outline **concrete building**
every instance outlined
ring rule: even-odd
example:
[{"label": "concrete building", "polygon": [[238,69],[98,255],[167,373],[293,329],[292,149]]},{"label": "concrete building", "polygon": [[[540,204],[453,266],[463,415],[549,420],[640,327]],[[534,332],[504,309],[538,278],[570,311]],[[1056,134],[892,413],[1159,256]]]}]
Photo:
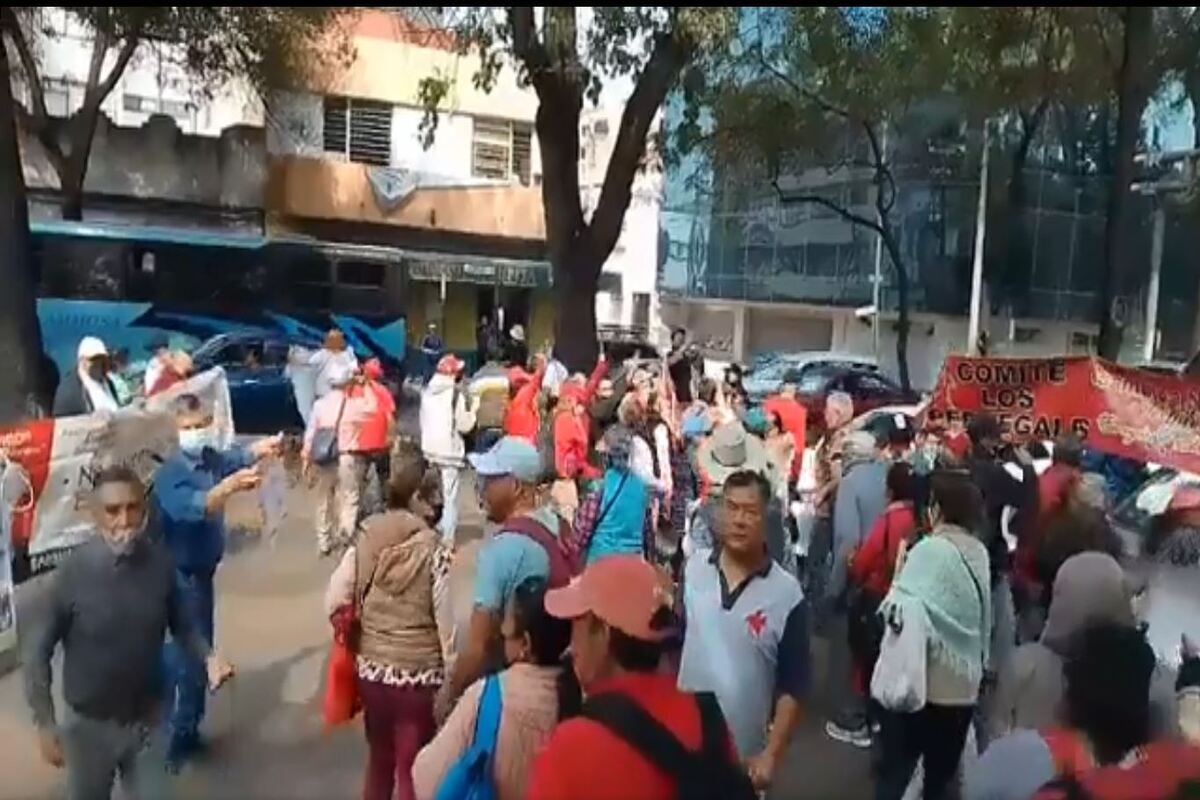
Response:
[{"label": "concrete building", "polygon": [[[657,286],[657,253],[659,241],[659,220],[663,187],[663,177],[656,158],[652,154],[647,160],[647,168],[636,174],[630,205],[625,214],[621,235],[603,268],[596,300],[596,317],[602,338],[628,337],[657,342],[662,328]],[[597,205],[610,157],[615,144],[623,107],[586,109],[581,116],[580,187],[585,215],[589,215]]]},{"label": "concrete building", "polygon": [[[475,324],[482,315],[502,319],[505,330],[518,323],[525,326],[532,344],[551,336],[554,310],[549,298],[550,268],[544,257],[544,228],[540,184],[541,165],[533,125],[537,102],[532,90],[519,87],[512,69],[504,69],[490,93],[476,88],[472,79],[479,65],[477,57],[459,55],[445,34],[426,30],[395,13],[364,8],[352,26],[353,61],[304,78],[302,86],[274,94],[267,118],[268,174],[266,196],[268,234],[273,240],[306,243],[331,261],[330,285],[351,284],[359,294],[399,300],[414,344],[422,336],[427,322],[439,322],[448,347],[469,354],[475,350]],[[429,75],[449,76],[452,84],[441,108],[435,137],[427,149],[421,140],[420,80]]]}]

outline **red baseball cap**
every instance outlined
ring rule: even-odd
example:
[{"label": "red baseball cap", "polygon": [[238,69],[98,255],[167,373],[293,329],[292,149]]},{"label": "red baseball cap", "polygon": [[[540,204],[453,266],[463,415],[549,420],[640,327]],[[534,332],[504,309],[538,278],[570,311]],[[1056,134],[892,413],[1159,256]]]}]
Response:
[{"label": "red baseball cap", "polygon": [[638,640],[656,642],[663,640],[673,632],[669,629],[655,629],[650,621],[661,608],[671,608],[673,602],[670,587],[656,569],[638,555],[612,555],[600,559],[588,565],[584,572],[565,587],[548,591],[545,596],[545,609],[551,616],[561,619],[575,619],[591,613],[609,625]]}]

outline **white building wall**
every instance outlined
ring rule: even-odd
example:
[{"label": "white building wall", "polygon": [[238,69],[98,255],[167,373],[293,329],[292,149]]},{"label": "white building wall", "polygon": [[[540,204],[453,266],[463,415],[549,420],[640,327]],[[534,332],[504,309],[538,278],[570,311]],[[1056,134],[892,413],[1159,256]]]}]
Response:
[{"label": "white building wall", "polygon": [[[596,307],[597,324],[628,327],[644,321],[651,341],[665,338],[657,289],[659,214],[663,193],[662,173],[656,167],[635,175],[632,200],[626,212],[620,237],[603,269],[604,273],[613,277],[611,290],[597,292]],[[590,214],[598,202],[623,109],[619,107],[584,110],[581,117],[580,187],[586,216]],[[648,298],[648,314],[645,320],[634,320],[639,297]]]},{"label": "white building wall", "polygon": [[[261,125],[263,120],[261,103],[248,86],[238,83],[219,88],[208,97],[201,86],[179,66],[181,49],[171,45],[143,42],[101,108],[117,126],[140,127],[154,113],[165,113],[173,117],[183,133],[217,136],[224,128],[237,124]],[[90,33],[61,8],[45,8],[41,32],[33,46],[40,59],[40,71],[50,113],[68,116],[80,107],[87,78],[93,43]],[[106,57],[104,75],[116,60],[117,51],[111,48]]]}]

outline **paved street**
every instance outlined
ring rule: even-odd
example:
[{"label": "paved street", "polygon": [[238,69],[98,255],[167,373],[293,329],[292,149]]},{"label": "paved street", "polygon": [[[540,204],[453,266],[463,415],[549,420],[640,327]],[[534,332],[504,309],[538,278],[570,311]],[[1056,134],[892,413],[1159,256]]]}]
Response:
[{"label": "paved street", "polygon": [[[183,798],[288,798],[322,800],[358,797],[366,749],[357,726],[326,733],[321,728],[319,702],[329,631],[322,609],[322,592],[333,563],[316,559],[307,497],[297,491],[284,530],[271,542],[246,539],[228,557],[219,574],[218,646],[238,666],[237,678],[212,699],[206,729],[213,745],[205,759],[179,777],[178,795]],[[866,755],[826,741],[815,718],[796,737],[772,798],[864,798],[869,796]],[[0,679],[0,792],[0,800],[42,800],[61,796],[61,774],[41,763],[16,672]],[[481,524],[470,483],[462,488],[465,539],[476,538]],[[469,596],[469,565],[456,572],[456,597]],[[473,558],[474,544],[462,548],[465,563]]]}]

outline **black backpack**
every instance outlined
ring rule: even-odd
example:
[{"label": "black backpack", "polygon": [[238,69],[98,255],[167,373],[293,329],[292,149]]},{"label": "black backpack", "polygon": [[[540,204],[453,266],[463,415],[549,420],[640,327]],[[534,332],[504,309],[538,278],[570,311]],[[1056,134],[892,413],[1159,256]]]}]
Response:
[{"label": "black backpack", "polygon": [[592,697],[583,706],[582,715],[602,725],[672,777],[678,788],[677,800],[755,800],[758,796],[742,766],[730,757],[729,735],[724,717],[714,696],[710,693],[696,693],[695,697],[701,720],[702,734],[701,750],[697,752],[686,749],[671,732],[628,696],[614,691]]}]

